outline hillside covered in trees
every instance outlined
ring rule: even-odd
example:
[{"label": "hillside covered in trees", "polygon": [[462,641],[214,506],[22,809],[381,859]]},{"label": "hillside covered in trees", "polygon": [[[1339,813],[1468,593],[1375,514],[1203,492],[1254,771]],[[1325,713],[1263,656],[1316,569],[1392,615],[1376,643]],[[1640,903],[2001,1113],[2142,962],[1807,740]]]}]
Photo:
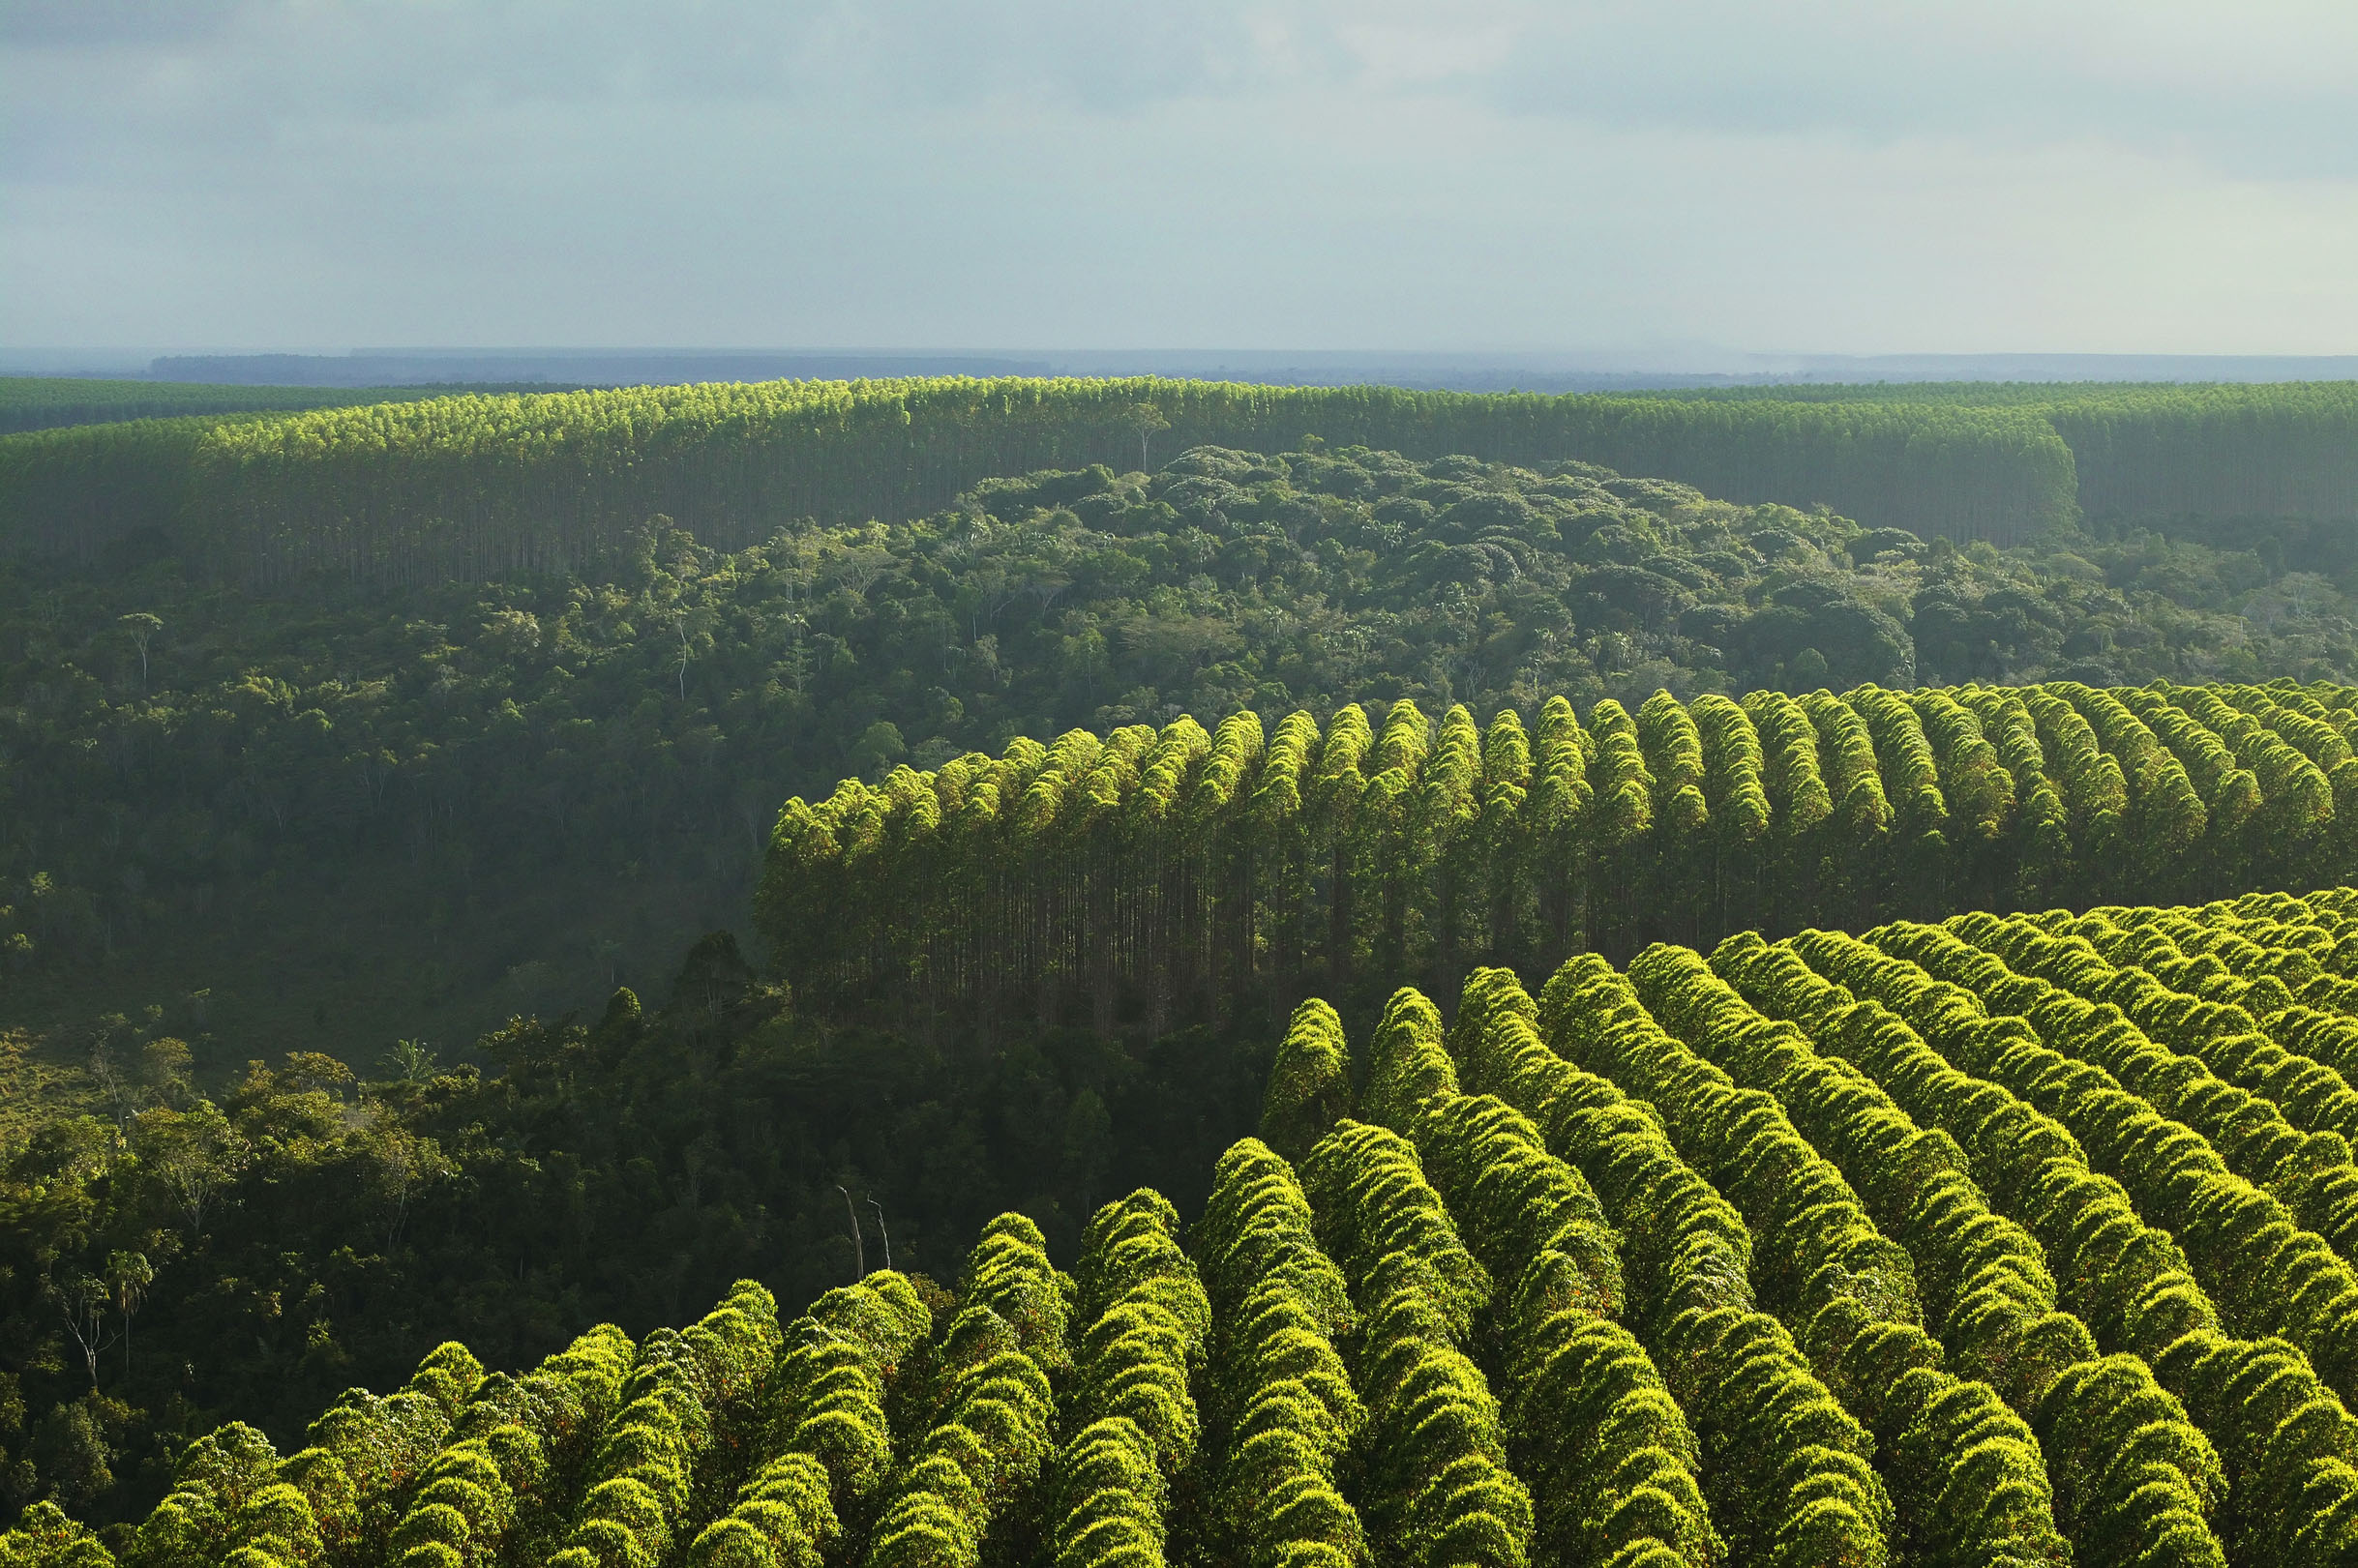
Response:
[{"label": "hillside covered in trees", "polygon": [[[187,1440],[229,1416],[262,1430],[291,1454],[311,1418],[353,1383],[391,1390],[436,1342],[460,1338],[489,1366],[522,1369],[602,1318],[644,1329],[683,1319],[740,1276],[758,1276],[792,1304],[883,1263],[952,1282],[973,1229],[1002,1208],[1022,1209],[1068,1258],[1093,1207],[1144,1181],[1197,1208],[1221,1144],[1250,1124],[1276,1024],[1123,1044],[1063,1029],[1002,1038],[993,1052],[955,1051],[877,1031],[834,1031],[794,1016],[784,989],[751,972],[726,939],[702,943],[644,996],[619,990],[586,1017],[516,1021],[468,1046],[480,1068],[411,1050],[350,1068],[319,1051],[278,1055],[198,1087],[179,1041],[118,1042],[104,1095],[86,1117],[54,1116],[0,1144],[0,1530],[17,1507],[45,1496],[95,1522],[141,1518],[165,1492]],[[858,1213],[866,1252],[857,1253],[847,1212]]]},{"label": "hillside covered in trees", "polygon": [[1537,716],[1548,695],[1638,708],[1655,695],[2069,677],[2092,684],[2358,676],[2346,575],[2144,533],[1966,549],[1818,513],[1716,502],[1684,486],[1563,463],[1542,470],[1320,446],[1269,456],[1204,448],[1144,472],[1096,467],[994,480],[910,522],[785,527],[764,544],[723,551],[660,518],[578,570],[401,588],[320,576],[267,590],[218,580],[164,535],[119,544],[90,566],[16,555],[0,564],[0,907],[11,1013],[0,1026],[37,1026],[70,1066],[101,1027],[191,1039],[206,1071],[231,1071],[255,1050],[341,1050],[364,1064],[398,1037],[457,1047],[514,1012],[552,1011],[656,974],[704,930],[748,930],[753,869],[781,799],[1033,737],[1252,710],[1271,728],[1298,707],[1324,718],[1348,701]]},{"label": "hillside covered in trees", "polygon": [[[101,1568],[85,1520],[132,1568],[248,1548],[292,1565],[604,1559],[852,1565],[1127,1551],[1217,1565],[1298,1547],[1339,1568],[1476,1541],[1505,1568],[1536,1559],[1968,1561],[2332,1562],[2358,1482],[2350,1186],[2352,950],[2347,896],[1909,926],[1963,908],[2141,903],[2337,876],[2358,857],[2358,561],[2333,541],[2333,392],[2074,389],[1968,402],[1952,393],[1636,399],[1581,437],[1623,441],[1623,471],[1555,452],[1594,403],[1111,389],[710,390],[122,424],[0,442],[0,1487],[36,1552]],[[815,1359],[875,1398],[857,1447],[798,1448]],[[1635,1456],[1568,1447],[1556,1402],[1622,1412]],[[2110,513],[2088,506],[2101,438],[2152,476]],[[16,505],[80,466],[104,481],[28,534]],[[1740,503],[1668,472],[1794,475]],[[1940,497],[2012,441],[2029,463]],[[1412,1443],[1429,1395],[1455,1448]],[[1832,472],[1866,502],[1815,506]],[[1428,1459],[1468,1486],[1410,1484]]]},{"label": "hillside covered in trees", "polygon": [[2178,387],[1803,389],[1798,396],[1542,396],[1264,386],[1150,379],[946,378],[667,387],[514,397],[473,395],[253,419],[141,421],[0,438],[0,539],[12,547],[89,558],[115,540],[166,530],[217,571],[250,581],[280,581],[314,569],[377,582],[492,578],[521,570],[567,570],[622,542],[651,514],[671,515],[707,546],[757,545],[797,516],[831,523],[915,518],[993,475],[1138,462],[1202,444],[1274,451],[1305,440],[1540,466],[1572,459],[1678,481],[1736,501],[1831,509],[1867,525],[2000,545],[2040,538],[2081,518],[2205,531],[2259,523],[2262,538],[2290,531],[2313,551],[2358,512],[2358,389],[2347,383]]},{"label": "hillside covered in trees", "polygon": [[820,1039],[714,943],[694,955],[662,1017],[617,992],[595,1029],[517,1026],[491,1043],[502,1074],[420,1072],[355,1086],[315,1056],[254,1071],[217,1103],[177,1089],[123,1125],[63,1123],[0,1171],[0,1312],[18,1359],[0,1387],[0,1482],[22,1510],[0,1562],[86,1567],[684,1563],[694,1568],[1145,1568],[1294,1562],[1339,1568],[1719,1568],[1719,1564],[2333,1568],[2358,1548],[2358,1223],[2348,1205],[2358,1121],[2358,890],[2122,906],[1647,947],[1623,967],[1587,953],[1533,977],[1483,967],[1438,1000],[1410,985],[1349,1016],[1316,996],[1245,1031],[1258,1052],[1183,1037],[1140,1059],[1061,1036],[1007,1050],[980,1077],[903,1075],[893,1087],[961,1093],[910,1116],[877,1092],[883,1042]]}]

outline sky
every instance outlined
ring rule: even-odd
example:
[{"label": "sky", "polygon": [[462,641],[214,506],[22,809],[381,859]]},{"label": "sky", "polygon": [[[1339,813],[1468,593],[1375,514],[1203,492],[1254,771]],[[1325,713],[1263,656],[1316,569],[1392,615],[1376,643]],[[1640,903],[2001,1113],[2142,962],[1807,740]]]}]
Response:
[{"label": "sky", "polygon": [[540,345],[1031,349],[1131,347],[1425,351],[2066,352],[2292,354],[2358,353],[2358,4],[2350,0],[1588,0],[1223,4],[1209,0],[802,0],[531,3],[527,0],[0,0],[0,344],[244,348]]}]

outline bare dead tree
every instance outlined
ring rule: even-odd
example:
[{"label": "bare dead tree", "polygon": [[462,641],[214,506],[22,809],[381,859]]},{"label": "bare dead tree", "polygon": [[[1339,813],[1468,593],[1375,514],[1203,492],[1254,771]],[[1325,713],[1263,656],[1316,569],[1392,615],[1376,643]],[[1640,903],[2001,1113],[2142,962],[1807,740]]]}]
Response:
[{"label": "bare dead tree", "polygon": [[844,1196],[855,1249],[855,1262],[858,1278],[864,1279],[866,1271],[864,1260],[864,1244],[852,1200],[847,1189],[838,1183],[837,1190]]}]

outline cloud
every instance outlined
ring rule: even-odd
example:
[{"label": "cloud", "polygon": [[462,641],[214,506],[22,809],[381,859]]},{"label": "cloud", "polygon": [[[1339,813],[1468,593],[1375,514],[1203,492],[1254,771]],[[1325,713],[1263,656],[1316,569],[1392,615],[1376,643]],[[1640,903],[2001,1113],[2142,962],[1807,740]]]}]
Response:
[{"label": "cloud", "polygon": [[1871,4],[1850,0],[1384,4],[1083,3],[553,4],[532,0],[279,1],[165,7],[19,0],[0,14],[0,332],[10,342],[329,344],[363,342],[1540,347],[1700,338],[1771,348],[2343,351],[2358,344],[2358,304],[2339,276],[2358,247],[2358,6],[2278,3]]}]

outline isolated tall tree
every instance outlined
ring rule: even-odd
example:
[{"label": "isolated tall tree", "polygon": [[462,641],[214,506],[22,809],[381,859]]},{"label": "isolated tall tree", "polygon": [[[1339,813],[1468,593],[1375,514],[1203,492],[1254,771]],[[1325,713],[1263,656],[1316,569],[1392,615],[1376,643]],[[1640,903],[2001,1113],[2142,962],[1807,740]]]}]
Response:
[{"label": "isolated tall tree", "polygon": [[141,661],[141,691],[146,692],[149,675],[149,655],[152,638],[163,629],[163,621],[153,613],[141,611],[124,614],[118,617],[118,622],[132,638],[137,648]]},{"label": "isolated tall tree", "polygon": [[1149,401],[1142,401],[1131,405],[1126,413],[1124,422],[1137,433],[1141,448],[1141,470],[1149,468],[1149,445],[1151,436],[1155,433],[1173,428],[1157,404]]}]

